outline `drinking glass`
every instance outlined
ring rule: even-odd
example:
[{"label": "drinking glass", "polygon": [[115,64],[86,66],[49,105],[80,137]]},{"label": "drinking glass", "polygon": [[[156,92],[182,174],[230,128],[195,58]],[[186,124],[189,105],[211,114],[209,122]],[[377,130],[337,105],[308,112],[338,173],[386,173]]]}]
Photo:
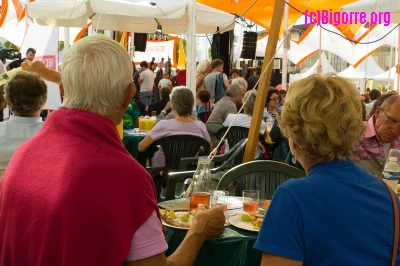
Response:
[{"label": "drinking glass", "polygon": [[259,196],[260,192],[257,190],[245,190],[242,192],[243,198],[243,210],[248,213],[251,214],[252,214],[258,211],[259,201]]},{"label": "drinking glass", "polygon": [[229,192],[225,191],[220,191],[216,190],[218,191],[212,191],[210,192],[211,196],[211,203],[210,205],[211,207],[216,206],[223,206],[224,214],[227,210],[227,201],[229,194]]},{"label": "drinking glass", "polygon": [[152,111],[151,114],[152,118],[156,118],[157,116],[157,111]]}]

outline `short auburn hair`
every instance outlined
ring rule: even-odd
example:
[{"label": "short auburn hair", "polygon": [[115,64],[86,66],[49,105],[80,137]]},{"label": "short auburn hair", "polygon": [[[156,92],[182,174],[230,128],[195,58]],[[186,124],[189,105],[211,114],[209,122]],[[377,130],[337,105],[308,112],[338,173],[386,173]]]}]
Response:
[{"label": "short auburn hair", "polygon": [[365,130],[365,126],[362,119],[362,108],[359,93],[350,80],[330,74],[325,76],[313,75],[292,83],[289,90],[281,116],[278,119],[282,133],[298,146],[298,152],[300,157],[304,157],[317,163],[329,162],[337,158],[343,161],[347,157],[352,155],[353,146],[362,136]]},{"label": "short auburn hair", "polygon": [[11,111],[18,114],[23,117],[34,113],[41,110],[47,100],[47,86],[45,82],[37,75],[33,73],[27,72],[20,72],[5,85],[6,93],[6,98]]},{"label": "short auburn hair", "polygon": [[204,103],[208,103],[210,101],[211,95],[209,91],[205,89],[201,89],[200,91],[199,89],[198,96],[199,100]]}]

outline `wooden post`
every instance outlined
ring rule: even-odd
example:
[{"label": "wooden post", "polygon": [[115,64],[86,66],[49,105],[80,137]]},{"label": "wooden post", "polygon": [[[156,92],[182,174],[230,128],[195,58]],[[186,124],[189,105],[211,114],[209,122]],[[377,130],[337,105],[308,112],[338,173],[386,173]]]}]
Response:
[{"label": "wooden post", "polygon": [[262,68],[262,73],[264,73],[260,78],[259,83],[255,106],[252,118],[252,122],[250,127],[248,139],[244,156],[243,162],[248,162],[254,160],[254,156],[255,154],[259,136],[260,127],[263,116],[264,108],[266,101],[273,65],[273,60],[269,66],[268,65],[276,51],[277,43],[282,22],[284,8],[285,4],[285,0],[275,0],[274,10],[271,22],[269,37],[267,45],[265,52],[264,61]]}]

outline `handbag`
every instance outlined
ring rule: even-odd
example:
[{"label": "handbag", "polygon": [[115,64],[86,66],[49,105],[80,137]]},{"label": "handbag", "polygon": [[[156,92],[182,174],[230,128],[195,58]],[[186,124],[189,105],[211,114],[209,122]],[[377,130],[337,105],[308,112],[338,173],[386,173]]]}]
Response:
[{"label": "handbag", "polygon": [[396,198],[397,196],[389,186],[381,179],[380,179],[385,185],[388,190],[392,200],[392,203],[394,211],[394,240],[392,254],[392,258],[391,265],[394,266],[396,265],[397,253],[399,237],[399,215],[398,206]]}]

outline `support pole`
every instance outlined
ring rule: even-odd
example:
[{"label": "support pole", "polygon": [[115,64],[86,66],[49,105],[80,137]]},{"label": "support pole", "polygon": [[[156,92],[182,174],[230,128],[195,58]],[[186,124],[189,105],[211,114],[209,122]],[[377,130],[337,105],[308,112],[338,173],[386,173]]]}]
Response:
[{"label": "support pole", "polygon": [[392,59],[393,53],[393,47],[390,47],[390,51],[389,64],[388,78],[387,85],[389,88],[390,84],[391,72],[393,57]]},{"label": "support pole", "polygon": [[[282,87],[280,87],[284,90],[286,90],[287,86],[287,82],[288,64],[288,44],[290,43],[290,39],[289,37],[285,40],[284,45],[282,64]],[[288,32],[288,4],[285,4],[284,13],[284,36],[287,36]],[[288,2],[290,1],[288,0],[287,0]]]},{"label": "support pole", "polygon": [[64,55],[67,52],[70,46],[70,29],[69,27],[65,27],[64,30]]},{"label": "support pole", "polygon": [[317,70],[318,75],[322,75],[322,64],[321,60],[322,52],[322,28],[323,27],[319,26],[320,27],[319,42],[319,62]]},{"label": "support pole", "polygon": [[[398,27],[398,41],[397,54],[398,52],[397,60],[398,58],[397,63],[395,83],[394,89],[397,90],[398,93],[400,93],[400,27]],[[397,81],[397,85],[396,83]]]},{"label": "support pole", "polygon": [[282,22],[284,8],[285,6],[285,0],[275,0],[274,10],[271,22],[270,32],[268,41],[267,46],[265,52],[264,60],[262,70],[263,75],[260,77],[256,101],[253,114],[252,121],[249,132],[248,140],[244,156],[243,162],[248,162],[254,160],[254,156],[255,154],[259,136],[260,127],[269,86],[273,65],[273,61],[270,65],[269,63],[273,58],[276,51],[277,43]]},{"label": "support pole", "polygon": [[[195,100],[196,98],[196,83],[195,79],[196,71],[196,36],[195,38],[196,32],[196,0],[188,0],[187,3],[188,3],[187,10],[188,14],[187,21],[187,31],[188,33],[186,43],[186,52],[187,50],[186,59],[186,87],[192,90]],[[194,108],[196,106],[194,103]]]}]

